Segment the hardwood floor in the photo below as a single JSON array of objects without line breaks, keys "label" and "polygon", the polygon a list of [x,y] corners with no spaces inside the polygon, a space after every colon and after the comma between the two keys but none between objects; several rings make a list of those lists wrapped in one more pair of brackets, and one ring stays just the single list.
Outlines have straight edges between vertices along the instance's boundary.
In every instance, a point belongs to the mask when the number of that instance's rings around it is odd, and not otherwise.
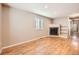
[{"label": "hardwood floor", "polygon": [[35,41],[34,41],[27,43],[17,46],[9,48],[3,50],[2,55],[70,55],[79,54],[79,44],[77,47],[74,43],[73,45],[71,40],[59,37],[45,37],[47,38],[42,38]]}]

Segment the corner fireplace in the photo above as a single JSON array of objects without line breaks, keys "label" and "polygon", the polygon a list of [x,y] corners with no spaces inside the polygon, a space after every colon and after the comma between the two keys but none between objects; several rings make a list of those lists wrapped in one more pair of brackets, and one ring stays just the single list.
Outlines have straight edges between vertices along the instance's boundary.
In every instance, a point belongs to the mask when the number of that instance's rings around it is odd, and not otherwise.
[{"label": "corner fireplace", "polygon": [[49,28],[49,35],[54,35],[59,36],[60,34],[60,25],[52,24],[51,25]]},{"label": "corner fireplace", "polygon": [[56,27],[50,27],[49,30],[49,35],[59,35],[58,30],[60,28]]}]

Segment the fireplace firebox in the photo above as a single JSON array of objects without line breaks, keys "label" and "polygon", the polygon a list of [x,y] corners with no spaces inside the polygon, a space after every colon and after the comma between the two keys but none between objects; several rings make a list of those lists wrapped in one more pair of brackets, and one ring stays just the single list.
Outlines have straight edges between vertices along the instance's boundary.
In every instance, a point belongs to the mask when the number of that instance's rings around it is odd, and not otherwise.
[{"label": "fireplace firebox", "polygon": [[49,30],[49,35],[59,35],[59,31],[58,33],[59,28],[57,27],[50,27]]}]

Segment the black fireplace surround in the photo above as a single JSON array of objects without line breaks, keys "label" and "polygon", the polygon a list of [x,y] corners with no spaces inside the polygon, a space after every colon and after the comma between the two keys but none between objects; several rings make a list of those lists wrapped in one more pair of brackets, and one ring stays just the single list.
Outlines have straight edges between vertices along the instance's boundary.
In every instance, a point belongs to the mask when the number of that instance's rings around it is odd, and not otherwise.
[{"label": "black fireplace surround", "polygon": [[50,27],[49,30],[49,35],[58,35],[58,29],[60,28],[56,27]]}]

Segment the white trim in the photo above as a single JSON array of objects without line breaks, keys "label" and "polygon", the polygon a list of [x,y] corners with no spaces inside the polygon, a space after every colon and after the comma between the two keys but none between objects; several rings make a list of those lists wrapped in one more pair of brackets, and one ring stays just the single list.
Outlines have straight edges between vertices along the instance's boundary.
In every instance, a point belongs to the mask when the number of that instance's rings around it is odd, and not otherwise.
[{"label": "white trim", "polygon": [[41,38],[50,37],[61,37],[65,38],[67,37],[59,36],[53,36],[49,35],[47,36],[39,37],[31,40],[22,42],[15,44],[9,46],[3,47],[0,49],[0,53],[3,51],[1,50],[12,47],[19,45],[26,43],[37,40]]},{"label": "white trim", "polygon": [[2,47],[2,50],[8,48],[19,45],[26,43],[37,40],[41,38],[48,37],[46,36],[42,36],[44,37],[39,37],[34,39],[22,42],[15,44],[4,47]]}]

